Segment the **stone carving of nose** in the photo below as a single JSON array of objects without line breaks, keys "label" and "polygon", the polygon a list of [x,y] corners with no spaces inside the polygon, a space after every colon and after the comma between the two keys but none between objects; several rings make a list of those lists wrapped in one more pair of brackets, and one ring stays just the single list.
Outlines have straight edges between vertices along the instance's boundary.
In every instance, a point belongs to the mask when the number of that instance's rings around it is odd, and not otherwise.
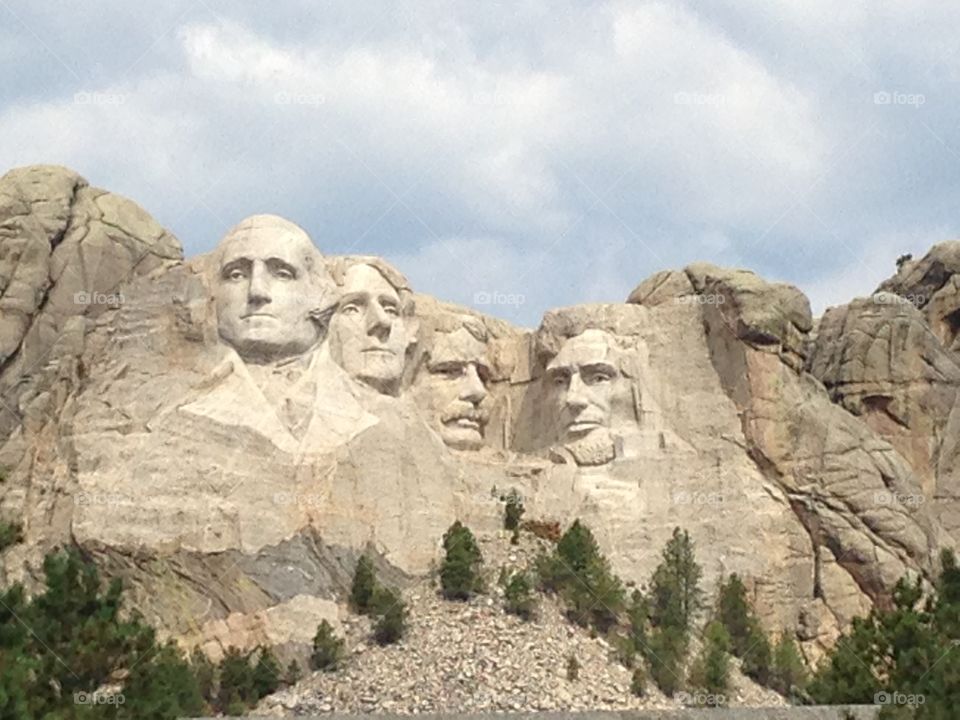
[{"label": "stone carving of nose", "polygon": [[391,322],[390,318],[380,304],[374,301],[368,305],[366,317],[367,325],[367,334],[376,337],[383,342],[387,340],[390,334]]},{"label": "stone carving of nose", "polygon": [[572,409],[576,409],[581,410],[588,405],[588,399],[586,393],[586,386],[583,382],[579,373],[574,372],[571,377],[565,400],[566,405]]},{"label": "stone carving of nose", "polygon": [[262,305],[270,302],[271,298],[269,290],[269,281],[267,268],[261,263],[254,263],[251,269],[251,274],[248,289],[248,303],[255,305]]},{"label": "stone carving of nose", "polygon": [[459,399],[469,402],[475,405],[479,405],[486,396],[487,393],[476,367],[472,362],[466,366],[464,374],[460,382],[460,390]]}]

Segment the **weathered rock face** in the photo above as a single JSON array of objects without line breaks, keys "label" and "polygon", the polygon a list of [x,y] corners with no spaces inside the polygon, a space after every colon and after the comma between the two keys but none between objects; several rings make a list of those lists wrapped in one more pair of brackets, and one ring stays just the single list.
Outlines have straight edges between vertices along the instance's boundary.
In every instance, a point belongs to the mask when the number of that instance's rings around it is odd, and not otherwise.
[{"label": "weathered rock face", "polygon": [[896,276],[881,284],[874,296],[854,300],[847,305],[828,309],[822,318],[808,358],[808,370],[823,382],[833,399],[862,420],[899,451],[924,492],[918,497],[904,498],[915,504],[928,502],[932,516],[952,538],[960,537],[960,516],[957,512],[960,488],[957,463],[958,393],[960,386],[960,349],[956,345],[955,323],[960,306],[955,287],[960,269],[960,241],[937,244],[922,260],[903,262]]},{"label": "weathered rock face", "polygon": [[[946,439],[935,453],[916,439],[927,425],[947,437],[955,406],[948,362],[920,335],[905,335],[908,371],[902,393],[885,405],[870,399],[899,378],[895,361],[864,376],[857,361],[876,352],[871,343],[847,344],[844,322],[865,323],[863,311],[825,317],[816,334],[806,298],[793,287],[765,282],[753,273],[701,264],[652,276],[622,304],[585,305],[549,311],[535,333],[414,293],[400,272],[376,257],[324,257],[301,228],[274,216],[254,216],[229,231],[214,253],[182,262],[177,242],[130,202],[94,190],[66,169],[26,168],[0,179],[0,280],[0,340],[5,357],[0,378],[7,418],[0,434],[0,466],[6,469],[0,510],[22,521],[27,539],[2,557],[5,577],[30,581],[44,551],[74,542],[128,582],[138,608],[165,631],[215,654],[226,645],[274,644],[294,652],[308,644],[320,618],[335,621],[357,556],[370,551],[386,576],[404,585],[430,573],[444,530],[458,517],[483,535],[501,524],[498,493],[513,486],[524,495],[529,517],[566,523],[579,516],[594,530],[618,573],[644,583],[675,525],[691,531],[710,586],[729,571],[746,577],[770,629],[795,630],[813,653],[858,614],[885,598],[903,572],[929,573],[954,508],[942,484]],[[64,300],[79,292],[116,295],[107,305],[77,305]],[[883,418],[909,416],[909,434],[892,432]],[[878,338],[900,315],[867,326]],[[924,318],[913,308],[904,314],[905,329]]]}]

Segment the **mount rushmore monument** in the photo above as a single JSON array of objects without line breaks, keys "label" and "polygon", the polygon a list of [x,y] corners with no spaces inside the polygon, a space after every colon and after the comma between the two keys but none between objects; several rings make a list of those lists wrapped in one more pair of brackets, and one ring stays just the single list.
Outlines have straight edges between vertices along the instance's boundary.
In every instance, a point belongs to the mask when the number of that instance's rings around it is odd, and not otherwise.
[{"label": "mount rushmore monument", "polygon": [[184,260],[179,242],[132,201],[93,187],[65,167],[35,166],[9,171],[0,185],[0,516],[22,524],[24,539],[1,556],[4,581],[35,582],[44,552],[76,544],[111,575],[125,578],[133,604],[165,634],[215,655],[229,645],[307,646],[320,619],[337,622],[355,562],[366,551],[393,582],[411,585],[432,571],[443,531],[457,518],[484,534],[502,527],[500,494],[513,488],[523,496],[528,517],[566,525],[578,516],[592,529],[620,576],[644,583],[675,525],[690,530],[709,584],[730,571],[742,574],[768,629],[792,631],[810,653],[829,645],[852,618],[887,600],[895,581],[905,573],[932,575],[938,551],[960,539],[960,409],[960,242],[942,242],[920,260],[907,260],[876,292],[813,318],[806,296],[792,286],[704,263],[661,271],[641,282],[623,303],[578,305],[548,311],[534,331],[417,293],[398,268],[375,256],[331,256],[297,224],[273,215],[252,215],[224,233],[212,253]]}]

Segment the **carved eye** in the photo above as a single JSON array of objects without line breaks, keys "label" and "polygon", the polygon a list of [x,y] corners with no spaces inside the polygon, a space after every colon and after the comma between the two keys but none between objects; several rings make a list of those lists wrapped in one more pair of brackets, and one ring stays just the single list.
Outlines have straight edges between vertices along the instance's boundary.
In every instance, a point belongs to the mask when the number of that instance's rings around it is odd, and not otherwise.
[{"label": "carved eye", "polygon": [[383,305],[383,309],[386,314],[392,317],[396,317],[400,314],[396,305],[388,304],[384,306]]},{"label": "carved eye", "polygon": [[588,385],[595,385],[609,382],[611,378],[609,374],[603,371],[595,371],[589,373],[584,376],[584,382]]},{"label": "carved eye", "polygon": [[226,275],[226,279],[233,281],[238,281],[242,280],[246,278],[246,274],[241,268],[235,268],[228,271]]},{"label": "carved eye", "polygon": [[353,303],[342,306],[340,309],[341,314],[346,315],[355,315],[360,313],[360,307],[356,304]]},{"label": "carved eye", "polygon": [[291,280],[295,279],[294,273],[288,269],[284,268],[279,268],[275,271],[275,275],[279,278],[286,280]]}]

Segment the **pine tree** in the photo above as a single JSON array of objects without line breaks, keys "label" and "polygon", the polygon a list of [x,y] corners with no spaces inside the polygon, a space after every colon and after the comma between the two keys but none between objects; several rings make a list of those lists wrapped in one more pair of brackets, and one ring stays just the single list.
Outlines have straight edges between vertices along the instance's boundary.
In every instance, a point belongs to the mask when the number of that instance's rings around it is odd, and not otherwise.
[{"label": "pine tree", "polygon": [[616,622],[625,605],[625,592],[621,581],[612,571],[608,561],[601,553],[591,531],[577,519],[560,539],[552,555],[540,557],[536,563],[541,586],[546,591],[558,593],[564,601],[569,618],[582,626],[589,626],[601,633],[607,632]]},{"label": "pine tree", "polygon": [[795,698],[801,695],[807,683],[807,676],[806,667],[794,640],[789,634],[783,633],[780,638],[774,650],[773,656],[772,679],[771,685],[777,692],[787,697]]},{"label": "pine tree", "polygon": [[651,584],[651,614],[654,625],[674,627],[684,632],[689,631],[693,617],[701,607],[702,593],[699,584],[703,571],[695,559],[693,544],[687,532],[675,527],[671,540],[667,544],[663,552],[663,560],[654,573]]},{"label": "pine tree", "polygon": [[344,641],[336,636],[332,626],[325,618],[318,626],[313,642],[313,651],[311,657],[311,664],[314,670],[332,671],[336,669],[341,661],[343,656]]},{"label": "pine tree", "polygon": [[377,642],[382,645],[392,644],[400,640],[405,633],[407,612],[405,603],[397,592],[384,588],[379,594],[376,602],[379,619],[375,626],[374,635]]},{"label": "pine tree", "polygon": [[440,571],[441,584],[444,597],[453,600],[467,600],[475,593],[482,590],[482,579],[481,574],[482,556],[472,532],[459,521],[455,521],[444,535],[443,542],[445,554]]},{"label": "pine tree", "polygon": [[374,566],[370,558],[366,555],[362,555],[357,563],[352,582],[350,598],[351,608],[356,612],[362,614],[371,614],[373,607],[373,602],[377,587],[377,583]]},{"label": "pine tree", "polygon": [[260,647],[257,661],[253,668],[252,677],[253,689],[257,700],[275,692],[281,685],[281,668],[275,656],[269,648]]},{"label": "pine tree", "polygon": [[524,620],[529,620],[533,617],[535,610],[535,600],[532,594],[532,586],[526,573],[521,571],[513,573],[510,577],[505,588],[505,608],[507,612],[516,615]]},{"label": "pine tree", "polygon": [[633,669],[631,680],[631,693],[638,697],[644,697],[646,694],[646,672],[642,666],[638,666]]},{"label": "pine tree", "polygon": [[708,694],[718,698],[726,695],[729,682],[729,662],[730,636],[722,623],[712,620],[707,626],[704,633],[704,643],[700,654],[694,662],[690,675],[690,681],[691,685]]},{"label": "pine tree", "polygon": [[248,656],[235,647],[229,647],[219,665],[219,687],[217,697],[217,705],[221,712],[231,715],[244,714],[246,708],[257,700],[254,685],[253,670],[250,664]]}]

